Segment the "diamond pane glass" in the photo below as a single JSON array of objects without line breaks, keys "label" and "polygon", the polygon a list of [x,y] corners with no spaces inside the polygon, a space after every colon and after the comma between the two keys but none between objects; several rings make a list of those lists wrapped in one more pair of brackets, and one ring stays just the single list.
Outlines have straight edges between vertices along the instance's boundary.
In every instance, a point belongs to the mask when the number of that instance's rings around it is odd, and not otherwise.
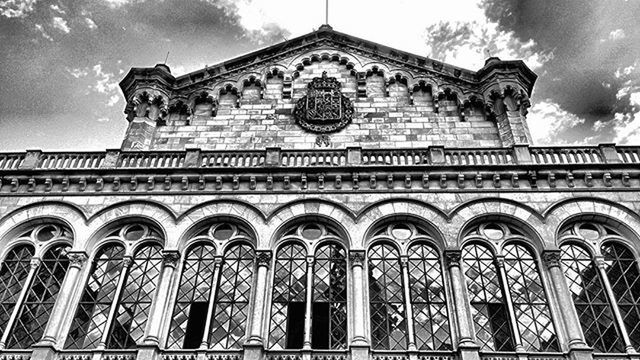
[{"label": "diamond pane glass", "polygon": [[372,246],[368,252],[369,286],[371,327],[372,345],[374,349],[389,350],[403,350],[407,348],[407,328],[404,304],[402,273],[398,250],[388,244],[380,244]]},{"label": "diamond pane glass", "polygon": [[174,349],[182,348],[185,341],[187,326],[189,320],[191,307],[195,303],[208,303],[212,286],[214,280],[213,275],[215,259],[215,250],[213,246],[204,244],[200,244],[193,247],[188,253],[184,262],[181,279],[175,305],[167,343],[167,348]]},{"label": "diamond pane glass", "polygon": [[30,270],[30,263],[31,259],[34,254],[34,248],[30,245],[21,245],[14,248],[9,252],[4,260],[0,269],[0,337],[4,333],[5,329],[18,300],[21,291],[24,286]]},{"label": "diamond pane glass", "polygon": [[251,246],[244,244],[240,244],[232,247],[226,251],[223,264],[221,268],[219,284],[217,290],[214,314],[209,341],[210,347],[214,349],[241,349],[245,338],[248,310],[254,265],[254,252]]},{"label": "diamond pane glass", "polygon": [[51,248],[44,254],[40,265],[25,299],[21,312],[8,339],[8,348],[28,348],[41,339],[46,325],[56,300],[69,265],[69,261],[67,254],[70,247],[66,245],[59,245]]},{"label": "diamond pane glass", "polygon": [[[316,252],[314,266],[313,303],[329,303],[329,336],[328,349],[346,349],[347,343],[347,277],[346,250],[339,244],[331,243],[320,247]],[[312,343],[313,348],[323,348],[316,344]]]},{"label": "diamond pane glass", "polygon": [[124,247],[117,244],[108,244],[101,248],[95,257],[87,283],[79,304],[66,341],[65,348],[74,349],[86,349],[95,348],[100,342],[102,336],[106,330],[108,314],[115,295],[119,279],[123,266]]},{"label": "diamond pane glass", "polygon": [[111,328],[111,332],[107,344],[108,348],[117,349],[126,349],[135,348],[138,341],[142,340],[153,297],[160,275],[162,260],[162,247],[158,245],[147,245],[138,250],[133,259],[126,281]]},{"label": "diamond pane glass", "polygon": [[611,242],[602,245],[602,252],[605,258],[605,269],[624,322],[627,331],[633,346],[637,349],[640,348],[640,274],[638,270],[638,265],[632,252],[626,247],[620,244]]},{"label": "diamond pane glass", "polygon": [[580,246],[570,244],[561,246],[562,256],[562,262],[568,286],[572,296],[587,343],[598,352],[624,352],[624,346],[614,320],[614,316],[599,275],[598,270],[589,253]]},{"label": "diamond pane glass", "polygon": [[[271,349],[283,349],[287,347],[288,340],[287,337],[292,336],[292,332],[297,331],[302,331],[302,329],[289,328],[289,319],[288,308],[291,303],[305,303],[306,299],[306,250],[302,245],[294,243],[289,243],[280,248],[277,254],[274,272],[272,307],[269,343]],[[303,318],[305,314],[296,314]]]},{"label": "diamond pane glass", "polygon": [[409,258],[408,267],[411,304],[413,311],[416,346],[421,350],[452,350],[444,287],[438,253],[432,247],[424,244],[416,244],[409,249]]},{"label": "diamond pane glass", "polygon": [[493,255],[488,248],[477,244],[470,244],[463,249],[462,256],[465,269],[466,280],[477,337],[482,349],[492,351],[513,351],[514,347],[509,322],[508,310],[504,297]]},{"label": "diamond pane glass", "polygon": [[527,249],[520,245],[511,244],[504,247],[505,257],[505,269],[508,284],[514,307],[518,327],[523,345],[529,351],[559,351],[559,346],[551,317],[545,293],[535,259]]}]

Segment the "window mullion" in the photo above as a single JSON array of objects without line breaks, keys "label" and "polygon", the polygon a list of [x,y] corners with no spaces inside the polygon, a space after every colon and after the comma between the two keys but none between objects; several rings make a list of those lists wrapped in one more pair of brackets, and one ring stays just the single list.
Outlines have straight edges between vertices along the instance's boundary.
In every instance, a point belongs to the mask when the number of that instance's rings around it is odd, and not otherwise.
[{"label": "window mullion", "polygon": [[304,332],[304,336],[303,349],[311,349],[312,346],[311,341],[311,314],[313,291],[313,268],[315,260],[312,255],[308,255],[306,258],[307,267],[306,272],[306,298],[305,315]]},{"label": "window mullion", "polygon": [[612,287],[605,269],[606,263],[603,256],[596,256],[594,260],[598,269],[599,274],[601,278],[610,304],[614,314],[614,316],[623,339],[627,353],[636,353],[632,345],[619,308]]},{"label": "window mullion", "polygon": [[200,347],[202,349],[208,348],[209,341],[209,337],[215,304],[216,297],[219,284],[220,280],[220,270],[222,266],[223,260],[222,256],[216,256],[214,259],[214,268],[213,279],[209,296],[209,301],[207,309],[206,319],[204,328],[203,333],[202,341]]},{"label": "window mullion", "polygon": [[11,315],[8,322],[7,322],[5,331],[4,331],[0,340],[0,349],[4,349],[6,347],[6,343],[17,318],[19,315],[23,304],[37,270],[41,263],[40,259],[36,257],[32,257],[30,261],[30,269],[26,279],[22,288],[15,306],[12,311]]},{"label": "window mullion", "polygon": [[403,284],[404,302],[407,325],[409,343],[408,344],[408,350],[413,351],[417,350],[415,339],[415,335],[413,319],[413,311],[410,296],[409,286],[408,265],[409,260],[407,256],[401,256],[400,261],[402,272]]},{"label": "window mullion", "polygon": [[118,283],[116,289],[110,308],[106,323],[105,324],[105,330],[102,335],[98,348],[105,348],[110,334],[110,330],[118,309],[118,305],[123,291],[126,284],[126,280],[128,272],[133,262],[133,258],[130,256],[126,256],[121,260],[123,265],[121,272],[119,276]]},{"label": "window mullion", "polygon": [[515,313],[515,310],[512,299],[508,284],[507,279],[504,263],[504,256],[497,256],[495,262],[498,269],[499,276],[501,288],[503,289],[509,315],[509,318],[512,330],[515,347],[516,352],[525,352],[526,350],[522,344]]},{"label": "window mullion", "polygon": [[365,345],[369,344],[366,337],[365,326],[365,321],[364,306],[360,306],[359,304],[364,304],[364,293],[363,270],[363,265],[365,257],[364,251],[357,251],[351,250],[349,253],[349,259],[353,275],[351,285],[353,297],[353,303],[357,305],[352,305],[354,321],[354,328],[352,341],[352,345]]}]

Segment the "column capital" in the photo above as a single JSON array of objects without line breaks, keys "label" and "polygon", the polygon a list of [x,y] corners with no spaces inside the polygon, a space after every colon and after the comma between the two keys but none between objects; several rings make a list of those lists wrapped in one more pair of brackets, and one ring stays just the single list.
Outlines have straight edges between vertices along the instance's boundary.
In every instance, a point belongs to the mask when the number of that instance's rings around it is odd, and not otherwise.
[{"label": "column capital", "polygon": [[224,260],[223,256],[219,255],[215,255],[217,256],[214,256],[214,266],[219,268],[224,261]]},{"label": "column capital", "polygon": [[180,252],[176,250],[162,250],[163,265],[166,266],[176,268],[177,264],[180,259]]},{"label": "column capital", "polygon": [[598,268],[603,269],[607,268],[606,267],[606,262],[604,258],[605,257],[600,255],[594,257],[594,262]]},{"label": "column capital", "polygon": [[82,268],[85,263],[88,259],[88,256],[86,252],[82,251],[73,251],[68,253],[68,257],[70,262],[70,266],[73,267]]},{"label": "column capital", "polygon": [[551,269],[552,268],[556,267],[560,267],[561,257],[561,251],[559,250],[544,250],[542,253],[542,259],[547,268]]},{"label": "column capital", "polygon": [[38,257],[32,257],[30,261],[30,268],[33,269],[37,269],[40,265],[42,260]]},{"label": "column capital", "polygon": [[445,250],[444,253],[445,266],[448,268],[456,267],[460,267],[460,262],[462,257],[461,254],[462,254],[461,250]]},{"label": "column capital", "polygon": [[497,256],[496,256],[494,261],[496,266],[501,269],[504,269],[505,265],[505,258],[503,255],[499,255]]},{"label": "column capital", "polygon": [[307,255],[306,258],[307,266],[313,266],[313,265],[315,261],[315,257],[312,255]]},{"label": "column capital", "polygon": [[258,267],[263,266],[269,268],[271,264],[273,253],[271,250],[257,250],[256,253],[256,257],[257,265]]},{"label": "column capital", "polygon": [[409,257],[406,255],[401,255],[399,259],[401,264],[401,266],[406,268],[408,265]]},{"label": "column capital", "polygon": [[365,254],[364,250],[350,250],[349,253],[349,260],[352,268],[353,267],[358,267],[356,266],[362,267],[364,263],[365,258]]},{"label": "column capital", "polygon": [[133,257],[128,255],[128,256],[123,257],[122,262],[124,268],[128,268],[132,265],[133,261]]}]

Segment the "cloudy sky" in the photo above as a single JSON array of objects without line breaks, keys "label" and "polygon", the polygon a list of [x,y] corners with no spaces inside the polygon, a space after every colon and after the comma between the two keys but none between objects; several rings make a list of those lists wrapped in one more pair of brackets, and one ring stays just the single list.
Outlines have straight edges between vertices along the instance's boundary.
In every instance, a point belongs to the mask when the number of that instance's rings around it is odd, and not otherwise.
[{"label": "cloudy sky", "polygon": [[[0,151],[9,151],[39,148],[46,150],[69,149],[100,150],[119,147],[127,124],[123,113],[124,102],[117,84],[131,66],[146,67],[164,61],[166,54],[174,75],[181,75],[255,49],[311,32],[324,22],[325,0],[0,0]],[[473,70],[481,68],[487,53],[505,59],[523,59],[539,76],[532,98],[533,105],[528,117],[536,144],[572,144],[609,142],[640,144],[640,9],[640,0],[564,0],[560,1],[518,0],[330,0],[329,22],[335,30]]]}]

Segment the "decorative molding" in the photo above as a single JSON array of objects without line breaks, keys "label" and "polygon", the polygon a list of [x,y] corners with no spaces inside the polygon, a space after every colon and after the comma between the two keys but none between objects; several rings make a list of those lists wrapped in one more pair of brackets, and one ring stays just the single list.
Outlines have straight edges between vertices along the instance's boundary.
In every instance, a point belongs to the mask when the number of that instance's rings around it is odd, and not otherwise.
[{"label": "decorative molding", "polygon": [[544,250],[542,253],[542,259],[547,268],[559,267],[560,266],[561,258],[561,251],[559,250]]},{"label": "decorative molding", "polygon": [[461,258],[461,254],[462,254],[460,250],[445,250],[444,252],[444,256],[445,266],[448,268],[456,267],[460,267]]},{"label": "decorative molding", "polygon": [[270,267],[273,254],[274,253],[270,250],[257,250],[256,253],[256,260],[257,266],[261,266]]},{"label": "decorative molding", "polygon": [[365,259],[365,251],[363,250],[350,250],[349,253],[349,261],[352,267],[358,266],[362,267],[364,263]]},{"label": "decorative molding", "polygon": [[177,265],[177,264],[180,259],[180,255],[179,251],[175,250],[165,250],[162,252],[163,264],[165,266],[174,267],[174,269]]},{"label": "decorative molding", "polygon": [[87,254],[84,252],[69,252],[67,256],[68,256],[70,262],[70,266],[81,268],[83,267],[86,262],[88,258]]}]

